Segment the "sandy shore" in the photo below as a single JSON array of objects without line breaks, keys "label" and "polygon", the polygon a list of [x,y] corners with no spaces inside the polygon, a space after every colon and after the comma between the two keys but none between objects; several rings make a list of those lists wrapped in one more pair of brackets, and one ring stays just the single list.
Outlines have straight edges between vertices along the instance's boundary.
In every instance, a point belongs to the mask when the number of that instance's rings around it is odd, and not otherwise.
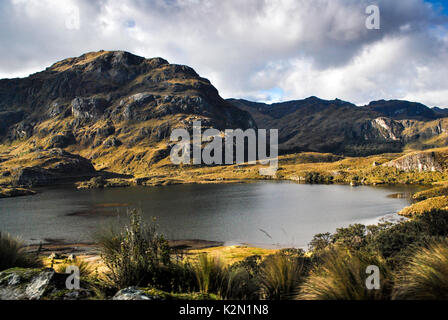
[{"label": "sandy shore", "polygon": [[[53,241],[40,245],[30,245],[26,246],[26,251],[31,252],[36,252],[40,249],[41,254],[45,256],[55,253],[65,255],[72,254],[76,256],[96,256],[100,254],[98,244],[94,243],[66,243],[62,241]],[[224,242],[197,240],[192,239],[190,240],[170,240],[168,241],[171,248],[175,250],[199,250],[203,249],[223,246]]]}]

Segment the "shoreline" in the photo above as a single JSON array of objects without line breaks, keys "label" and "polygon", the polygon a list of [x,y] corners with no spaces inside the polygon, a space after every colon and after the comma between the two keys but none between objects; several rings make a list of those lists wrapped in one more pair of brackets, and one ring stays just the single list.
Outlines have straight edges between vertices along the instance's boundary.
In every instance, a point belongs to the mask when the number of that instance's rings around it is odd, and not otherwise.
[{"label": "shoreline", "polygon": [[[54,253],[60,254],[89,255],[95,255],[99,252],[99,248],[98,244],[93,242],[87,243],[75,243],[60,241],[50,241],[40,244],[33,244],[25,245],[24,247],[27,252],[36,252],[40,249],[40,254],[47,253],[49,254]],[[169,246],[175,250],[198,250],[225,246],[224,242],[193,239],[187,239],[183,240],[168,240]]]}]

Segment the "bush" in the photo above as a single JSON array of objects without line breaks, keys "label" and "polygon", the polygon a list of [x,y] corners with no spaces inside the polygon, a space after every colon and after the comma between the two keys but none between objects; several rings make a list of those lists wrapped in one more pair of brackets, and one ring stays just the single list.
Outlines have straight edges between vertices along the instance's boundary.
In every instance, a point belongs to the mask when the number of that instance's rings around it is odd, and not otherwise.
[{"label": "bush", "polygon": [[[369,255],[351,252],[347,249],[331,247],[322,254],[320,264],[312,270],[309,276],[302,286],[297,299],[314,300],[382,300],[390,298],[392,287],[392,275],[384,259],[377,255]],[[365,282],[367,278],[366,268],[370,265],[374,265],[379,267],[380,271],[380,280],[381,284],[379,290],[371,290],[367,289]]]},{"label": "bush", "polygon": [[271,300],[291,299],[297,294],[297,290],[305,275],[306,271],[304,260],[303,258],[296,255],[291,255],[286,252],[279,252],[279,253],[269,256],[262,262],[259,273],[258,278],[260,286],[260,294],[261,298]]},{"label": "bush", "polygon": [[107,275],[108,280],[117,288],[121,289],[129,286],[150,285],[166,290],[170,285],[170,279],[165,279],[166,271],[171,265],[170,256],[170,250],[167,242],[163,236],[157,233],[157,228],[154,222],[147,224],[142,221],[140,212],[136,210],[132,210],[129,214],[129,223],[123,227],[121,231],[115,231],[111,229],[107,232],[103,233],[98,236],[98,242],[101,249],[101,255],[104,262],[110,271]]},{"label": "bush", "polygon": [[427,300],[448,300],[448,239],[437,242],[431,242],[427,247],[416,250],[409,262],[408,266],[397,276],[393,297],[394,299]]},{"label": "bush", "polygon": [[23,244],[17,239],[7,234],[0,232],[0,271],[15,267],[21,267],[25,268],[30,267],[38,267],[42,265],[42,264],[37,255],[27,253],[24,251]]},{"label": "bush", "polygon": [[414,253],[414,248],[423,245],[429,241],[448,236],[448,212],[440,210],[432,210],[426,214],[416,217],[412,220],[393,225],[380,229],[376,232],[370,234],[368,238],[368,245],[372,250],[380,252],[382,256],[388,259],[395,266],[401,265],[408,257]]}]

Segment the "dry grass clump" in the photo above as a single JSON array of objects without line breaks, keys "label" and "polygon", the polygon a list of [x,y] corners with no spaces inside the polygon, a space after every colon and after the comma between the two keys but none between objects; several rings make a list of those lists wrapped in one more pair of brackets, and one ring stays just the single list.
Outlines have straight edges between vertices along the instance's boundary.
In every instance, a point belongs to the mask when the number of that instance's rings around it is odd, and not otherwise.
[{"label": "dry grass clump", "polygon": [[426,248],[417,249],[406,268],[400,272],[397,277],[393,295],[393,299],[406,300],[448,300],[448,239],[444,240],[430,243]]},{"label": "dry grass clump", "polygon": [[[330,248],[322,255],[320,263],[311,271],[310,275],[301,287],[301,290],[297,298],[305,300],[383,300],[389,298],[392,286],[391,277],[391,273],[384,259],[375,255],[371,256],[352,252],[339,248]],[[365,282],[367,277],[366,270],[369,265],[378,266],[380,270],[380,290],[368,290]]]},{"label": "dry grass clump", "polygon": [[34,267],[38,267],[42,265],[42,264],[37,255],[31,254],[24,251],[24,247],[22,242],[16,238],[6,233],[0,233],[0,271],[15,267],[21,267],[25,268]]}]

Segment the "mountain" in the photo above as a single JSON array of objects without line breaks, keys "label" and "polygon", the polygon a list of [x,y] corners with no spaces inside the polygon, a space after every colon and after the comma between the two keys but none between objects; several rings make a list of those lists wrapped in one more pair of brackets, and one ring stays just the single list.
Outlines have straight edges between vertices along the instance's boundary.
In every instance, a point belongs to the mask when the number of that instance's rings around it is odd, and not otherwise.
[{"label": "mountain", "polygon": [[362,156],[390,152],[401,152],[406,147],[421,148],[423,149],[448,145],[448,138],[446,134],[448,127],[448,121],[444,117],[448,116],[443,109],[432,109],[418,103],[396,100],[382,100],[372,102],[368,105],[359,107],[351,103],[340,100],[325,100],[314,97],[305,99],[272,104],[256,103],[245,100],[229,99],[228,101],[235,106],[250,113],[259,127],[267,129],[275,128],[279,129],[279,148],[281,152],[286,153],[304,151],[327,152],[355,156]]},{"label": "mountain", "polygon": [[395,120],[400,120],[411,119],[425,121],[438,119],[442,116],[436,112],[436,110],[431,109],[424,105],[420,103],[398,100],[381,100],[372,102],[364,108],[380,113],[385,116]]},{"label": "mountain", "polygon": [[181,127],[191,130],[193,121],[201,120],[203,128],[212,127],[219,129],[255,127],[255,123],[248,113],[237,108],[220,97],[218,92],[207,79],[202,78],[190,67],[172,64],[161,58],[146,59],[123,51],[101,51],[88,53],[76,58],[70,58],[56,63],[45,70],[25,78],[0,80],[0,144],[13,147],[0,150],[0,171],[6,176],[16,177],[20,173],[9,169],[24,166],[17,163],[17,154],[31,154],[28,164],[33,163],[41,169],[45,150],[60,149],[59,153],[68,159],[75,154],[92,161],[95,168],[126,174],[144,173],[169,155],[170,148],[168,139],[172,129]]}]

